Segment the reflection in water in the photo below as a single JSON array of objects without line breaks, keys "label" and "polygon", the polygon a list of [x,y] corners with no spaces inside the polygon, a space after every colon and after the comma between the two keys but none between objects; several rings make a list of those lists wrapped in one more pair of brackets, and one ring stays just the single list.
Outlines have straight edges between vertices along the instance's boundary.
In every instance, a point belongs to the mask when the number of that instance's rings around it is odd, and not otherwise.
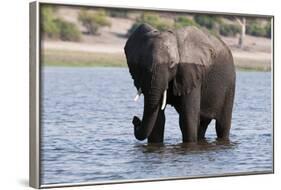
[{"label": "reflection in water", "polygon": [[239,172],[272,171],[272,122],[271,99],[271,74],[262,72],[238,72],[236,93],[230,138],[229,142],[216,141],[214,122],[211,122],[206,134],[207,139],[196,144],[182,144],[181,134],[178,124],[178,115],[172,107],[168,106],[165,111],[166,115],[165,136],[165,144],[149,144],[135,140],[131,121],[134,114],[141,116],[143,111],[143,101],[136,102],[131,101],[136,93],[127,69],[117,68],[47,68],[43,70],[42,120],[42,184],[90,182],[116,180],[195,176],[216,175]]},{"label": "reflection in water", "polygon": [[162,143],[146,144],[136,144],[133,148],[137,150],[135,151],[140,151],[144,153],[173,154],[196,154],[198,153],[211,151],[235,148],[235,147],[237,143],[229,141],[211,141],[206,140],[196,143],[189,143],[169,144]]}]

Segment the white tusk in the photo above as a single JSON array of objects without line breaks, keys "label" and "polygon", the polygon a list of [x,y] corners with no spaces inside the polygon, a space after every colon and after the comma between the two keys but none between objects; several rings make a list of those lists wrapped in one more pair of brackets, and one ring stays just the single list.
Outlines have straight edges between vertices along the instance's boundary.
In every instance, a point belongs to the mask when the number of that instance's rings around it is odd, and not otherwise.
[{"label": "white tusk", "polygon": [[137,101],[139,98],[142,92],[141,88],[139,88],[139,89],[136,96],[135,95],[134,101]]},{"label": "white tusk", "polygon": [[140,96],[141,95],[137,94],[134,99],[135,102],[138,101],[138,100]]},{"label": "white tusk", "polygon": [[165,90],[163,94],[163,98],[162,103],[161,110],[165,110],[164,109],[166,105],[167,94],[167,90]]}]

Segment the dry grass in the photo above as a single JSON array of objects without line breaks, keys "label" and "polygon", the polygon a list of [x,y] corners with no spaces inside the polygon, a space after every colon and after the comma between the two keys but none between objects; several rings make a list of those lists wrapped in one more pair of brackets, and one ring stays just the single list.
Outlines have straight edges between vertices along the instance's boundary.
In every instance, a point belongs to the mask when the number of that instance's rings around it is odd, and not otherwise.
[{"label": "dry grass", "polygon": [[125,67],[126,65],[125,59],[124,55],[117,53],[101,53],[85,52],[73,51],[53,50],[46,50],[42,52],[42,63],[47,66],[61,66],[82,67],[93,67],[97,66],[104,67]]},{"label": "dry grass", "polygon": [[[127,67],[125,56],[120,53],[100,53],[76,51],[52,50],[44,50],[42,53],[42,61],[43,65],[48,66],[58,66],[81,67]],[[266,71],[270,71],[271,67],[270,60],[264,59],[265,60],[246,58],[234,57],[236,68],[239,70],[251,70]]]},{"label": "dry grass", "polygon": [[263,71],[271,71],[271,64],[270,60],[266,59],[260,59],[242,58],[235,58],[234,56],[234,59],[235,65],[238,70],[246,70]]}]

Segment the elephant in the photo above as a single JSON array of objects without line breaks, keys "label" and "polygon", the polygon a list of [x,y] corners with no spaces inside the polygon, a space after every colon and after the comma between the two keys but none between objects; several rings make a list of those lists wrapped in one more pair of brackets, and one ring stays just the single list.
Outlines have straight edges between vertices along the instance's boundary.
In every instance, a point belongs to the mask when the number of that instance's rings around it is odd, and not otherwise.
[{"label": "elephant", "polygon": [[124,49],[128,67],[138,93],[144,95],[144,104],[142,120],[134,116],[132,122],[134,126],[134,134],[136,139],[141,141],[147,139],[149,143],[163,143],[165,120],[165,109],[167,104],[172,105],[179,115],[179,124],[182,135],[182,141],[185,143],[195,143],[205,139],[205,134],[208,126],[213,119],[216,121],[215,126],[218,140],[229,140],[229,134],[231,126],[232,114],[235,90],[236,73],[232,54],[229,48],[220,38],[194,26],[189,26],[179,29],[160,31],[149,25],[144,23],[139,26],[131,35],[126,42]]}]

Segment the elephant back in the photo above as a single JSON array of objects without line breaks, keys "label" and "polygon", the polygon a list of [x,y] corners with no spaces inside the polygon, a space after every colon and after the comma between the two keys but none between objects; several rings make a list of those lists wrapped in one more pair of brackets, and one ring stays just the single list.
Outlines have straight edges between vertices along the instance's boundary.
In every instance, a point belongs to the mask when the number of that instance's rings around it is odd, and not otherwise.
[{"label": "elephant back", "polygon": [[215,62],[216,58],[225,48],[223,43],[208,33],[204,32],[196,27],[191,26],[176,30],[176,34],[177,38],[178,48],[180,59],[179,63],[177,67],[177,74],[174,83],[173,87],[174,87],[173,91],[175,95],[181,95],[190,93],[193,89],[199,86],[204,78],[209,69]]},{"label": "elephant back", "polygon": [[194,64],[204,66],[208,66],[213,63],[212,62],[212,58],[216,56],[217,50],[216,46],[213,43],[209,36],[207,35],[196,27],[190,26],[192,27],[187,27],[180,29],[176,31],[177,34],[180,59],[180,63],[185,64]]}]

